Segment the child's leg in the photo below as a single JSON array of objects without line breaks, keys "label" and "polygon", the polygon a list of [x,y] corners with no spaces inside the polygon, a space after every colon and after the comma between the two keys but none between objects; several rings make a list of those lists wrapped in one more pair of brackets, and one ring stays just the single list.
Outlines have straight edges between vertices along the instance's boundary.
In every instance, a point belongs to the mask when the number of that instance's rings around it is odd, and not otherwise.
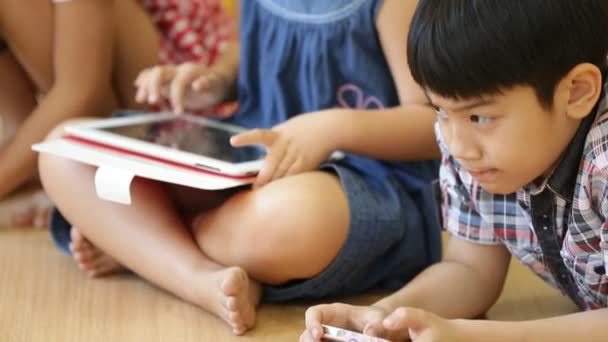
[{"label": "child's leg", "polygon": [[[28,115],[36,107],[35,88],[28,76],[14,56],[3,42],[0,43],[0,150],[9,143],[16,133],[18,128]],[[21,196],[10,201],[9,210],[12,214],[4,219],[0,226],[45,226],[50,204],[46,196],[41,190],[36,190],[29,196]]]},{"label": "child's leg", "polygon": [[238,265],[246,269],[252,277],[264,283],[276,285],[292,280],[311,278],[323,271],[334,259],[342,247],[348,234],[350,213],[347,199],[339,180],[334,174],[325,172],[311,172],[275,181],[256,191],[248,190],[240,192],[232,197],[221,206],[200,215],[195,224],[195,236],[203,251],[213,259],[228,265]]},{"label": "child's leg", "polygon": [[[131,186],[133,203],[130,207],[98,199],[94,186],[94,168],[65,159],[43,154],[40,158],[41,179],[49,195],[69,221],[79,228],[91,241],[130,269],[157,285],[192,303],[196,304],[217,315],[229,323],[237,334],[243,333],[254,324],[255,310],[260,294],[260,286],[249,280],[245,272],[239,267],[227,268],[207,258],[199,249],[163,185],[157,182],[136,178]],[[66,189],[78,189],[77,196]]]},{"label": "child's leg", "polygon": [[[173,198],[177,198],[182,210],[189,213],[205,211],[196,218],[195,236],[202,249],[214,260],[226,265],[237,265],[244,268],[255,279],[267,284],[280,284],[293,279],[303,279],[315,276],[328,266],[341,248],[348,232],[349,220],[349,207],[339,181],[332,173],[314,172],[276,181],[256,191],[243,190],[231,196],[225,202],[222,197],[206,205],[205,193],[195,188],[174,187],[180,191],[172,191]],[[88,272],[99,273],[96,265],[105,270],[107,256],[77,233],[72,245],[84,245],[81,249],[72,250],[81,267]]]},{"label": "child's leg", "polygon": [[375,288],[395,290],[436,259],[439,243],[438,233],[428,234],[438,228],[433,199],[422,179],[409,183],[388,173],[378,177],[363,173],[345,163],[329,163],[324,171],[311,172],[277,180],[255,191],[248,190],[242,191],[230,198],[221,206],[201,214],[195,224],[194,234],[203,252],[211,258],[223,264],[243,267],[254,278],[265,284],[264,299],[270,301],[284,301],[299,298],[312,298],[353,295]]},{"label": "child's leg", "polygon": [[[93,244],[79,231],[77,227],[71,227],[69,234],[69,243],[68,248],[79,267],[82,270],[90,277],[100,277],[112,273],[124,270],[124,267],[108,254],[103,251]],[[186,222],[192,222],[192,218],[203,208],[210,208],[219,205],[236,190],[223,192],[211,198],[205,198],[210,193],[204,193],[197,189],[177,186],[167,186],[167,190],[171,193],[171,197],[181,204],[182,217],[186,217]],[[66,222],[57,222],[50,228],[63,231],[55,234],[64,234],[63,230],[66,229]],[[56,242],[64,247],[67,242],[62,237],[56,237],[62,242]],[[60,220],[63,218],[57,217],[52,218],[56,220]]]},{"label": "child's leg", "polygon": [[[119,101],[121,107],[133,109],[142,107],[134,99],[135,93],[134,80],[141,71],[157,63],[159,54],[159,38],[154,26],[146,12],[137,1],[130,0],[128,1],[118,1],[114,3],[115,8],[114,15],[116,24],[114,52],[113,82],[114,92]],[[121,265],[109,255],[103,252],[84,237],[76,227],[71,232],[72,239],[70,249],[79,267],[89,275],[95,277],[124,269]]]}]

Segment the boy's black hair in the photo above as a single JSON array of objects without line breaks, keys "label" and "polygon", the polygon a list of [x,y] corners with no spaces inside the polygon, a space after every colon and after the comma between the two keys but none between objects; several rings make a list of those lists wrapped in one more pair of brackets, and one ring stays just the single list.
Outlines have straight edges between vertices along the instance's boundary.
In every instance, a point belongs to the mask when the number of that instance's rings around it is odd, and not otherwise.
[{"label": "boy's black hair", "polygon": [[408,41],[408,62],[415,81],[425,88],[443,97],[452,98],[468,98],[494,94],[518,85],[528,85],[534,88],[541,105],[552,108],[555,86],[577,64],[588,62],[598,66],[605,76],[607,68],[608,38],[608,0],[420,0],[411,25]]}]

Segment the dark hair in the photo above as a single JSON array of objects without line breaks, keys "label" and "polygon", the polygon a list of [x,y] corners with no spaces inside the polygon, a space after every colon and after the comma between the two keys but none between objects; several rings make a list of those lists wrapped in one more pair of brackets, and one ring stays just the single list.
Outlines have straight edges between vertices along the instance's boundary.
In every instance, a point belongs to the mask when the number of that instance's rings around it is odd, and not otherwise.
[{"label": "dark hair", "polygon": [[572,68],[581,63],[594,63],[605,75],[607,68],[608,38],[608,0],[420,0],[411,25],[408,41],[408,61],[414,80],[425,88],[443,97],[454,98],[469,98],[498,93],[518,85],[528,85],[534,88],[540,103],[551,109],[556,85]]}]

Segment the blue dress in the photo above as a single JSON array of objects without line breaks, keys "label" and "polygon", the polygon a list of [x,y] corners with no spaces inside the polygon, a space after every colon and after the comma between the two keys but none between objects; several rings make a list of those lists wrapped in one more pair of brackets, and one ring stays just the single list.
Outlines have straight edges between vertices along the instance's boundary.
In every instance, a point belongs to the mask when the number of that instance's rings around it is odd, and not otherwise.
[{"label": "blue dress", "polygon": [[[395,85],[381,47],[375,23],[382,0],[241,0],[241,58],[238,86],[239,112],[229,121],[243,126],[269,128],[300,114],[335,107],[374,109],[398,106],[399,102]],[[440,251],[439,226],[436,213],[436,205],[430,184],[438,175],[438,162],[432,161],[411,163],[397,162],[384,162],[348,154],[344,160],[323,165],[322,169],[338,175],[348,198],[351,215],[351,225],[347,241],[332,265],[317,277],[278,287],[266,287],[264,293],[266,301],[280,301],[301,298],[356,294],[374,288],[393,290],[398,288],[425,267],[439,259]]]}]

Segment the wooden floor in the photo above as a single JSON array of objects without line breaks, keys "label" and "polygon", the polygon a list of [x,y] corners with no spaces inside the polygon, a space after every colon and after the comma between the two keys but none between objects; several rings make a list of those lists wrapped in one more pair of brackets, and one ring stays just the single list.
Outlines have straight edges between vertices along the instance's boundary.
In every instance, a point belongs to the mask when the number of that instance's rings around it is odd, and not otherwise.
[{"label": "wooden floor", "polygon": [[[265,304],[259,311],[257,328],[242,338],[233,337],[223,323],[201,310],[191,306],[131,275],[118,275],[96,280],[87,279],[68,257],[61,254],[54,248],[46,232],[27,229],[0,229],[0,341],[184,341],[296,341],[303,327],[303,315],[308,303],[274,306]],[[516,320],[537,318],[573,312],[577,309],[572,303],[531,275],[517,263],[513,261],[505,290],[499,302],[488,314],[489,319]],[[369,295],[349,300],[353,303],[370,303],[380,297]]]}]

